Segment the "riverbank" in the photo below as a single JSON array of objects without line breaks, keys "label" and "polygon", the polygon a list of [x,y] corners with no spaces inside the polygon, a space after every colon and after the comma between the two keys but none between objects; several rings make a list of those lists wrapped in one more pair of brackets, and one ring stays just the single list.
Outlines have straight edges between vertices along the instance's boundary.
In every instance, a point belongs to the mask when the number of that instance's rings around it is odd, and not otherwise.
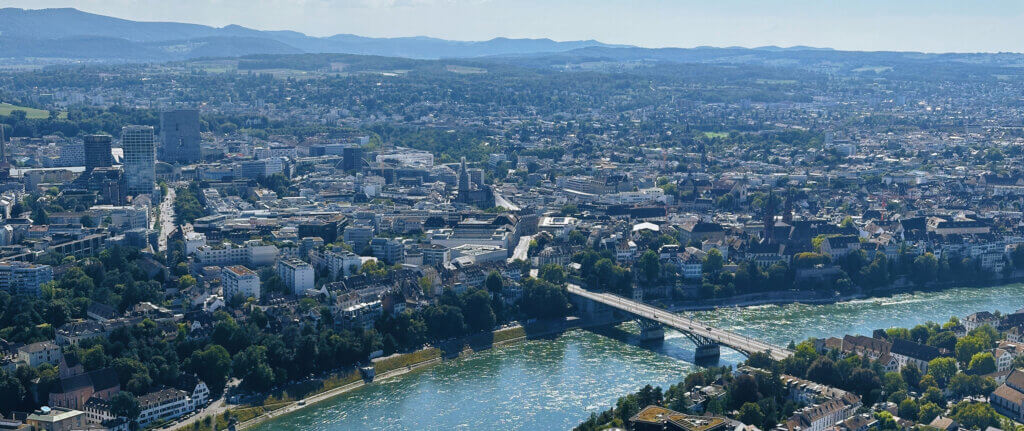
[{"label": "riverbank", "polygon": [[[409,431],[427,429],[570,429],[588,416],[613,405],[618,397],[639,390],[638,381],[667,388],[698,368],[693,362],[693,343],[683,335],[668,332],[663,343],[635,343],[637,327],[631,323],[620,327],[591,330],[569,330],[549,338],[531,332],[527,341],[512,342],[506,347],[476,352],[457,361],[443,361],[419,371],[371,385],[304,410],[270,420],[247,431],[307,430],[312,431]],[[714,326],[780,345],[813,337],[820,338],[850,334],[870,335],[875,328],[908,327],[924,321],[946,322],[950,316],[963,316],[982,310],[1012,312],[1024,306],[1024,286],[1014,285],[985,288],[970,287],[840,302],[836,304],[722,308],[718,310],[694,312],[693,317]],[[720,364],[733,364],[745,358],[731,349],[722,349]]]},{"label": "riverbank", "polygon": [[912,284],[908,282],[895,283],[885,288],[875,288],[868,292],[860,292],[843,295],[820,296],[814,292],[802,291],[790,291],[755,293],[740,295],[724,298],[697,300],[671,301],[663,305],[666,310],[674,312],[693,311],[707,311],[722,308],[726,308],[797,304],[818,305],[833,304],[864,299],[892,297],[896,295],[935,292],[940,292],[951,289],[970,288],[989,288],[1024,283],[1024,272],[1018,271],[1011,276],[988,281],[980,281],[973,285],[959,285],[954,282],[933,282],[923,286]]},{"label": "riverbank", "polygon": [[432,347],[415,352],[391,356],[374,364],[375,374],[371,381],[360,380],[294,401],[236,424],[236,430],[242,430],[253,427],[269,420],[294,413],[344,394],[378,382],[394,378],[441,363],[448,359],[453,359],[491,348],[507,346],[521,342],[531,338],[545,337],[560,334],[579,325],[579,319],[572,318],[559,322],[543,322],[524,325],[516,325],[490,332],[490,343],[482,344],[480,339],[483,334],[477,334],[447,343],[453,347],[458,343],[462,346],[455,355],[450,356],[441,349]]}]

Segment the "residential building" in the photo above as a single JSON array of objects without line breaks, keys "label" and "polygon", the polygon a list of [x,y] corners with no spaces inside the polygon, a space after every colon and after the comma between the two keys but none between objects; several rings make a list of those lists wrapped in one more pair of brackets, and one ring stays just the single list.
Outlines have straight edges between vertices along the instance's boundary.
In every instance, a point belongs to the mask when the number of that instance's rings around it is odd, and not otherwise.
[{"label": "residential building", "polygon": [[992,406],[999,412],[1018,422],[1024,421],[1024,371],[1015,368],[1007,377],[1005,382],[1001,385],[989,396],[989,400]]},{"label": "residential building", "polygon": [[144,427],[151,422],[169,420],[185,415],[194,409],[187,392],[176,389],[163,389],[137,397],[140,408],[140,413],[136,421],[139,425]]},{"label": "residential building", "polygon": [[928,372],[928,362],[940,356],[940,352],[935,347],[920,344],[901,339],[893,340],[893,342],[890,353],[897,362],[900,369],[910,364],[914,364],[923,374]]},{"label": "residential building", "polygon": [[222,271],[222,283],[224,298],[228,300],[239,294],[244,298],[251,298],[260,299],[260,290],[261,286],[258,274],[250,269],[240,265],[236,265],[225,267]]},{"label": "residential building", "polygon": [[286,260],[280,260],[277,265],[278,274],[293,293],[298,294],[315,287],[315,272],[313,268],[309,263],[296,259],[288,259]]},{"label": "residential building", "polygon": [[51,341],[44,341],[26,345],[18,348],[18,361],[34,368],[38,367],[43,364],[57,365],[62,358],[61,347]]},{"label": "residential building", "polygon": [[87,426],[86,415],[84,412],[72,409],[56,407],[44,407],[37,410],[27,416],[25,423],[30,426],[36,431],[72,431],[82,429]]},{"label": "residential building", "polygon": [[48,265],[39,265],[16,261],[10,261],[6,262],[0,262],[0,290],[4,290],[14,294],[25,294],[38,296],[43,285],[53,280],[53,273],[52,268]]}]

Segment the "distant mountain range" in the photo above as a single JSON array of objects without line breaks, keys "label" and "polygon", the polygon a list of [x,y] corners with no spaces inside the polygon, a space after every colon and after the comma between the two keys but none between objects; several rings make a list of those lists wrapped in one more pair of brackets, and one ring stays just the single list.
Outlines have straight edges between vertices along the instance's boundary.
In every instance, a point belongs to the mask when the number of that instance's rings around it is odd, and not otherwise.
[{"label": "distant mountain range", "polygon": [[196,59],[290,54],[356,54],[420,60],[445,59],[466,59],[538,67],[591,67],[596,64],[617,63],[681,63],[754,64],[779,67],[799,67],[827,71],[869,72],[899,70],[901,65],[941,65],[944,70],[955,71],[968,68],[979,73],[997,73],[983,67],[1007,68],[1014,73],[1024,67],[1024,55],[1013,53],[977,53],[928,54],[913,52],[874,52],[842,51],[804,46],[787,47],[767,46],[754,48],[732,47],[659,48],[655,49],[607,44],[592,40],[559,42],[548,39],[520,39],[498,38],[477,42],[455,41],[425,37],[374,38],[343,34],[326,37],[314,37],[293,31],[263,31],[232,25],[219,28],[194,24],[167,22],[140,22],[93,14],[70,8],[29,10],[14,8],[0,9],[0,62],[41,61],[161,62]]},{"label": "distant mountain range", "polygon": [[482,57],[487,56],[563,52],[586,47],[608,47],[613,46],[591,40],[559,42],[548,39],[519,39],[497,38],[486,41],[472,42],[454,41],[425,37],[373,38],[344,34],[327,37],[312,37],[295,31],[261,31],[234,25],[219,28],[194,24],[167,22],[140,22],[93,14],[70,8],[29,10],[14,8],[0,9],[0,57],[15,58],[57,58],[110,61],[162,61],[190,59],[204,57],[232,57],[256,54],[341,53],[424,59]]}]

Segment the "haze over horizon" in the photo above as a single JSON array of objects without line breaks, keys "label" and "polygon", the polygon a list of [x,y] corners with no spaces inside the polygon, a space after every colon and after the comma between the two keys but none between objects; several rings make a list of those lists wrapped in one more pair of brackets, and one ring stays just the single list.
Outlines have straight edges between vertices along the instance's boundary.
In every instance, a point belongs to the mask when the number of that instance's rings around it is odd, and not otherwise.
[{"label": "haze over horizon", "polygon": [[172,3],[144,0],[3,0],[0,6],[32,9],[66,7],[130,20],[187,22],[218,27],[234,24],[261,30],[293,30],[313,36],[327,36],[342,33],[373,37],[426,36],[452,40],[487,40],[497,37],[524,38],[548,38],[561,41],[594,39],[606,43],[647,47],[744,46],[806,46],[863,51],[983,52],[1024,52],[1018,41],[1024,40],[1024,2],[1005,0],[970,2],[911,0],[895,3],[878,0],[851,2],[803,0],[722,0],[717,2],[645,0],[630,1],[606,0],[575,1],[569,0],[182,0]]}]

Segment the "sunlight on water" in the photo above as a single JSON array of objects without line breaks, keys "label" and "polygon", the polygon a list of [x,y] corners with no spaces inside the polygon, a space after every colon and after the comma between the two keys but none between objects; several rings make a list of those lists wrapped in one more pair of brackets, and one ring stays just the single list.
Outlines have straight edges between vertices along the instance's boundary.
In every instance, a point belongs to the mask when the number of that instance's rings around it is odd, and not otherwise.
[{"label": "sunlight on water", "polygon": [[[667,330],[665,343],[655,346],[639,347],[631,334],[639,332],[636,325],[626,323],[617,330],[571,331],[553,340],[535,340],[484,352],[377,383],[254,428],[259,431],[288,430],[342,431],[357,430],[457,430],[569,429],[592,413],[608,408],[618,397],[648,384],[666,386],[680,381],[692,370],[693,346],[683,334]],[[873,329],[912,325],[926,321],[945,322],[952,315],[962,316],[981,310],[1012,312],[1024,306],[1021,284],[983,289],[963,289],[853,301],[839,304],[766,306],[688,313],[711,324],[781,344],[813,337],[839,336],[856,333],[869,335]],[[722,363],[734,363],[743,359],[738,353],[722,348]]]}]

